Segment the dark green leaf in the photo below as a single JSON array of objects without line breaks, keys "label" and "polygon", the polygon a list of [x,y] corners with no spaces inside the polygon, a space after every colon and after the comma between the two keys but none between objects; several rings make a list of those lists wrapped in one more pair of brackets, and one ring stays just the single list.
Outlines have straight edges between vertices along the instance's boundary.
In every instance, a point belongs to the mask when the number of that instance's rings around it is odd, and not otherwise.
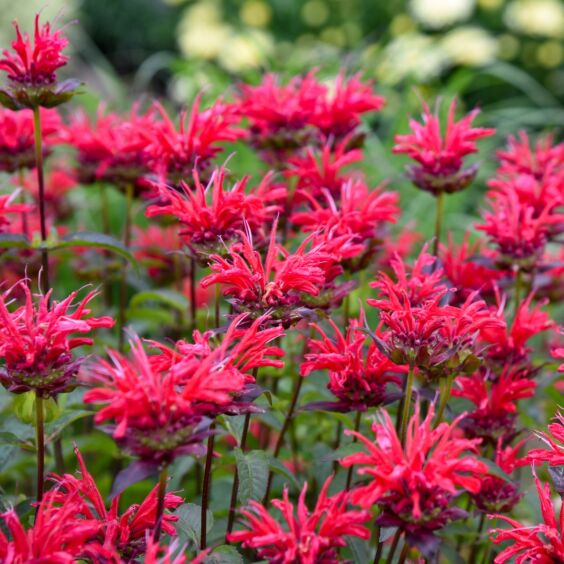
[{"label": "dark green leaf", "polygon": [[277,459],[270,457],[270,470],[275,473],[280,475],[289,480],[298,491],[300,489],[300,485],[294,475]]},{"label": "dark green leaf", "polygon": [[[187,503],[180,506],[174,513],[179,519],[176,525],[177,532],[181,540],[193,542],[197,546],[199,546],[201,533],[201,506],[193,503]],[[213,526],[213,514],[209,509],[207,512],[207,533],[210,532]]]},{"label": "dark green leaf", "polygon": [[204,560],[204,564],[243,564],[243,559],[235,547],[226,545],[222,545],[214,549],[212,553],[207,556]]},{"label": "dark green leaf", "polygon": [[28,239],[24,235],[16,234],[4,233],[0,235],[0,248],[31,248],[31,245]]},{"label": "dark green leaf", "polygon": [[93,415],[92,411],[84,410],[80,410],[68,409],[56,419],[45,426],[46,436],[48,442],[52,441],[69,425],[76,421],[85,417]]},{"label": "dark green leaf", "polygon": [[352,552],[353,558],[353,562],[356,564],[364,564],[370,561],[367,542],[360,539],[356,537],[346,537],[347,543]]},{"label": "dark green leaf", "polygon": [[145,302],[150,301],[165,305],[181,312],[187,312],[189,307],[189,300],[182,294],[173,290],[167,289],[154,289],[140,292],[133,296],[130,302],[130,306],[134,308]]},{"label": "dark green leaf", "polygon": [[66,236],[55,243],[50,249],[55,250],[63,248],[76,247],[92,247],[107,250],[121,256],[130,262],[135,264],[135,259],[129,250],[118,240],[106,234],[93,232],[77,232]]},{"label": "dark green leaf", "polygon": [[245,505],[251,500],[261,500],[266,490],[269,471],[269,465],[268,456],[264,451],[254,450],[244,454],[238,447],[235,451],[236,461],[239,479],[239,485],[238,496],[241,503]]}]

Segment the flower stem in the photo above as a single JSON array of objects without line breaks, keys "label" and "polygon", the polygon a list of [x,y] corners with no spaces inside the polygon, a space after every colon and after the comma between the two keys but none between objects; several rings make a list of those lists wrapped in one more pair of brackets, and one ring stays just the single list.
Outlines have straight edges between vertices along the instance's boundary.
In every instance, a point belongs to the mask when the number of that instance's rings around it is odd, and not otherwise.
[{"label": "flower stem", "polygon": [[[340,448],[341,437],[342,433],[342,422],[339,420],[337,423],[337,429],[334,443],[333,444],[333,450],[336,451]],[[340,467],[338,460],[334,460],[333,465],[333,474],[336,475]]]},{"label": "flower stem", "polygon": [[486,514],[482,512],[479,522],[476,537],[473,542],[472,545],[468,561],[469,563],[474,564],[476,563],[477,556],[479,551],[481,547],[481,542],[480,538],[482,534],[485,524],[485,520]]},{"label": "flower stem", "polygon": [[515,303],[515,311],[516,313],[520,305],[523,282],[522,277],[522,270],[518,266],[515,275],[514,295]]},{"label": "flower stem", "polygon": [[442,226],[444,206],[444,193],[440,191],[436,198],[436,207],[435,230],[435,235],[433,245],[433,255],[438,258]]},{"label": "flower stem", "polygon": [[196,295],[196,262],[194,258],[191,258],[190,261],[190,332],[194,331],[196,328],[196,318],[197,314]]},{"label": "flower stem", "polygon": [[[232,531],[234,526],[236,505],[239,485],[239,479],[237,467],[236,466],[232,488],[228,520],[225,543],[229,545],[228,536]],[[250,421],[250,413],[246,413],[241,438],[240,449],[245,453],[248,432]]]},{"label": "flower stem", "polygon": [[403,447],[405,445],[408,422],[410,411],[412,394],[414,379],[414,367],[410,365],[407,377],[404,396],[401,417],[400,436]]},{"label": "flower stem", "polygon": [[440,395],[439,406],[437,414],[436,426],[438,426],[442,421],[444,413],[448,400],[450,397],[454,376],[454,373],[450,373],[445,380],[443,377],[440,381]]},{"label": "flower stem", "polygon": [[[346,483],[345,490],[349,491],[352,483],[353,471],[354,466],[351,465],[348,470],[347,478]],[[361,412],[360,410],[356,412],[354,430],[357,434],[360,428],[361,418]],[[357,437],[353,436],[352,444],[357,443]]]},{"label": "flower stem", "polygon": [[213,458],[213,453],[215,438],[215,434],[214,432],[216,424],[214,420],[210,427],[211,434],[209,435],[207,443],[207,451],[206,456],[202,489],[201,523],[201,528],[200,547],[202,550],[206,548],[207,542],[207,513],[209,502],[211,487],[211,474]]},{"label": "flower stem", "polygon": [[[119,347],[120,352],[124,352],[125,342],[124,328],[127,321],[126,317],[127,299],[127,274],[128,266],[126,261],[124,261],[121,274],[120,285],[119,310],[118,321],[118,329],[119,333],[118,338]],[[123,243],[126,248],[129,248],[131,241],[132,213],[134,192],[134,186],[132,182],[128,182],[125,187],[126,193],[126,212],[125,223],[123,233]]]},{"label": "flower stem", "polygon": [[[102,232],[107,235],[110,235],[109,208],[107,193],[107,188],[105,183],[101,183],[99,186],[100,190],[100,200],[101,206],[100,210],[102,222]],[[104,261],[103,274],[104,278],[103,282],[104,294],[104,304],[108,309],[112,304],[112,288],[110,274],[108,266],[108,262],[110,255],[108,251],[103,251]]]},{"label": "flower stem", "polygon": [[35,410],[36,420],[36,438],[37,460],[37,502],[40,503],[43,498],[44,486],[45,447],[44,424],[44,411],[43,398],[36,392]]},{"label": "flower stem", "polygon": [[[400,540],[402,532],[401,528],[398,528],[394,536],[386,562],[386,564],[390,564],[393,562],[393,558]],[[375,559],[374,564],[377,564],[377,561]]]},{"label": "flower stem", "polygon": [[166,490],[168,475],[168,466],[165,464],[162,468],[159,475],[159,484],[157,498],[157,505],[155,523],[153,537],[154,542],[158,542],[161,534],[163,516],[164,514]]},{"label": "flower stem", "polygon": [[[37,176],[39,199],[40,228],[41,240],[44,244],[47,239],[47,230],[45,204],[44,164],[43,161],[42,136],[40,107],[38,106],[33,108],[35,143],[35,156]],[[47,249],[43,246],[41,250],[42,273],[40,290],[45,294],[49,291],[50,287],[49,265]]]},{"label": "flower stem", "polygon": [[[280,453],[283,444],[285,436],[293,416],[304,378],[296,371],[296,379],[294,385],[294,389],[290,405],[285,417],[282,428],[278,437],[274,451],[273,456],[276,460]],[[270,470],[268,477],[267,485],[263,501],[263,505],[267,504],[269,499],[271,486],[272,486],[273,472]]]}]

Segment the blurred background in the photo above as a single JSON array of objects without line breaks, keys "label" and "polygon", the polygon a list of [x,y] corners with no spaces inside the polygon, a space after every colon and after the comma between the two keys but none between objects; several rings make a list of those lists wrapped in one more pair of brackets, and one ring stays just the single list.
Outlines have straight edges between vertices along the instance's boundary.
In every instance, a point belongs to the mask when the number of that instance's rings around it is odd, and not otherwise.
[{"label": "blurred background", "polygon": [[[7,44],[14,35],[9,21],[17,17],[25,29],[31,28],[34,13],[40,9],[44,18],[58,17],[61,23],[77,20],[65,29],[74,50],[70,69],[66,69],[65,76],[77,76],[85,82],[84,94],[71,103],[94,109],[101,99],[116,110],[126,110],[137,97],[148,104],[154,96],[163,99],[166,105],[177,108],[190,104],[197,92],[203,91],[209,102],[220,94],[228,97],[240,81],[257,82],[264,71],[276,71],[285,78],[317,68],[320,78],[331,80],[341,67],[351,72],[362,71],[364,77],[375,81],[376,89],[388,99],[384,110],[370,116],[367,126],[373,134],[367,138],[364,167],[374,183],[389,177],[401,194],[406,217],[421,222],[425,233],[431,197],[412,188],[402,175],[405,159],[390,154],[394,134],[407,132],[409,115],[419,115],[422,99],[432,102],[438,95],[447,100],[455,96],[461,100],[460,113],[478,104],[482,111],[477,123],[498,128],[498,136],[481,142],[481,166],[476,189],[449,198],[451,213],[446,227],[457,232],[468,225],[468,216],[476,213],[485,178],[495,169],[494,149],[503,145],[506,136],[524,128],[534,135],[549,130],[558,138],[564,124],[564,3],[560,0],[47,0],[28,0],[18,3],[8,0],[0,0],[3,17],[0,30],[0,43]],[[250,151],[242,145],[229,165],[237,173],[255,172],[260,164],[249,162]]]}]

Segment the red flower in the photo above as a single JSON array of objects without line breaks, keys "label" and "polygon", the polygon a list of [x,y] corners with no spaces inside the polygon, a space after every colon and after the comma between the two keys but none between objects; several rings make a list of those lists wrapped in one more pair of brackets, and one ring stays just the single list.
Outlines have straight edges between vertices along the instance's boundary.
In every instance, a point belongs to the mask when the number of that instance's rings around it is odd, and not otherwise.
[{"label": "red flower", "polygon": [[[16,111],[0,108],[0,171],[10,173],[18,172],[23,169],[35,167],[35,148],[33,114],[31,110],[27,109]],[[40,109],[42,128],[42,144],[44,156],[49,154],[54,141],[52,136],[61,126],[61,118],[55,109]]]},{"label": "red flower", "polygon": [[461,423],[467,434],[472,437],[480,437],[495,445],[500,437],[514,432],[514,427],[517,415],[517,401],[534,396],[536,382],[524,376],[519,370],[512,368],[506,368],[496,380],[490,381],[487,374],[477,372],[468,377],[459,376],[455,381],[455,387],[452,391],[453,397],[461,397],[469,400],[476,406],[475,410],[468,413]]},{"label": "red flower", "polygon": [[[286,327],[301,317],[300,310],[304,305],[301,294],[309,296],[319,296],[331,268],[336,261],[336,257],[325,250],[324,245],[313,245],[307,250],[315,235],[308,236],[292,255],[276,243],[277,219],[273,224],[267,255],[264,261],[254,248],[251,234],[240,232],[241,241],[230,248],[230,257],[226,259],[218,255],[212,255],[210,265],[212,272],[200,282],[204,288],[212,284],[223,284],[227,287],[223,292],[225,296],[232,296],[232,302],[237,312],[250,312],[254,316],[261,315],[269,311],[273,320],[281,320]],[[277,258],[282,255],[282,259]]]},{"label": "red flower", "polygon": [[[564,359],[564,347],[557,347],[552,350],[552,356],[556,359]],[[558,367],[558,372],[564,373],[564,363]]]},{"label": "red flower", "polygon": [[284,172],[284,177],[296,179],[296,192],[294,205],[303,200],[306,193],[315,198],[323,196],[328,191],[334,199],[339,199],[343,185],[350,180],[360,179],[358,174],[342,172],[344,168],[363,159],[363,152],[359,149],[350,149],[346,139],[335,145],[327,142],[319,150],[308,147],[304,154],[289,159],[287,168]]},{"label": "red flower", "polygon": [[444,377],[462,372],[471,373],[476,369],[484,348],[479,338],[484,338],[490,331],[503,325],[482,300],[476,299],[476,293],[470,295],[459,307],[440,304],[450,290],[440,281],[443,272],[439,269],[426,275],[426,268],[436,260],[423,252],[419,257],[409,275],[403,262],[398,259],[393,266],[399,282],[394,282],[385,273],[381,273],[378,280],[370,285],[380,288],[381,299],[369,299],[368,304],[380,309],[380,319],[385,327],[381,347],[393,362],[417,367],[430,379]]},{"label": "red flower", "polygon": [[[113,497],[109,511],[93,478],[88,471],[79,450],[75,447],[74,451],[80,466],[80,479],[68,473],[62,476],[52,475],[57,487],[52,490],[53,500],[62,504],[69,498],[75,500],[75,518],[81,518],[87,522],[98,521],[100,525],[99,539],[104,551],[126,561],[131,561],[144,553],[146,544],[146,534],[154,529],[157,513],[157,494],[158,486],[154,487],[141,504],[132,505],[123,513],[119,515],[120,496]],[[185,500],[169,491],[164,498],[164,511],[161,523],[162,532],[174,536],[176,532],[173,524],[179,519],[165,510],[175,509]]]},{"label": "red flower", "polygon": [[33,527],[26,531],[14,509],[11,509],[1,515],[5,525],[12,538],[8,540],[3,530],[0,530],[0,560],[5,564],[26,564],[34,562],[58,564],[72,564],[83,557],[89,549],[99,552],[101,546],[93,541],[101,528],[100,523],[95,519],[83,519],[79,517],[79,500],[73,496],[64,496],[61,504],[55,502],[60,500],[57,490],[46,493],[39,505]]},{"label": "red flower", "polygon": [[360,124],[360,115],[368,112],[381,110],[385,102],[384,98],[373,93],[372,84],[363,84],[360,80],[360,74],[355,75],[346,80],[344,72],[340,72],[330,93],[319,99],[315,112],[312,118],[312,122],[320,131],[326,139],[334,139],[338,140],[352,133]]},{"label": "red flower", "polygon": [[550,434],[546,433],[538,433],[538,437],[547,445],[548,449],[544,448],[530,450],[527,456],[527,461],[532,463],[541,462],[548,462],[550,466],[564,466],[564,415],[560,412],[556,414],[554,423],[548,425],[548,429]]},{"label": "red flower", "polygon": [[249,504],[249,508],[240,511],[247,520],[248,530],[234,532],[229,535],[229,542],[241,542],[244,547],[257,549],[259,559],[265,559],[274,564],[313,564],[323,562],[337,562],[337,549],[347,545],[346,536],[356,537],[369,540],[370,534],[364,523],[371,517],[367,511],[347,510],[348,492],[343,491],[331,497],[326,496],[332,478],[328,478],[321,489],[314,510],[310,513],[305,503],[307,483],[303,487],[297,505],[297,514],[289,499],[286,487],[283,493],[283,499],[275,499],[270,502],[281,514],[287,526],[283,527],[267,512],[265,507],[252,499]]},{"label": "red flower", "polygon": [[6,226],[10,224],[9,219],[5,216],[8,214],[29,212],[33,207],[26,204],[14,204],[13,202],[19,193],[15,192],[14,193],[0,196],[0,233],[4,231]]},{"label": "red flower", "polygon": [[533,562],[541,564],[549,564],[564,560],[564,544],[562,536],[564,513],[560,511],[560,518],[557,520],[550,496],[550,487],[547,483],[543,484],[539,481],[533,469],[534,478],[539,498],[544,524],[531,526],[523,524],[513,519],[503,515],[489,515],[490,519],[498,518],[508,523],[513,528],[509,529],[493,529],[490,533],[492,542],[496,544],[508,541],[512,543],[496,556],[495,564],[502,564],[514,558],[517,564],[523,564],[527,562]]},{"label": "red flower", "polygon": [[[79,292],[73,292],[61,302],[51,301],[51,293],[35,296],[35,302],[25,280],[21,280],[13,287],[3,293],[0,300],[0,358],[4,358],[4,365],[0,370],[0,381],[9,390],[15,393],[21,393],[33,390],[44,397],[53,396],[69,388],[82,360],[73,358],[72,349],[80,346],[92,344],[92,339],[85,337],[69,337],[74,333],[87,334],[94,328],[113,327],[114,321],[109,317],[86,317],[90,312],[87,305],[98,294],[94,291],[90,292],[75,307],[74,300]],[[15,288],[25,294],[25,304],[12,310],[8,309]]]},{"label": "red flower", "polygon": [[216,157],[222,150],[221,142],[233,142],[247,134],[244,130],[236,127],[240,119],[233,105],[226,104],[219,100],[213,106],[206,110],[200,110],[200,102],[201,96],[197,96],[195,100],[189,115],[184,110],[180,115],[178,130],[165,110],[158,102],[153,103],[163,121],[151,131],[151,139],[148,144],[147,151],[153,164],[153,168],[162,180],[176,186],[183,177],[190,176],[193,169],[197,167],[201,171],[206,171],[212,159]]},{"label": "red flower", "polygon": [[471,244],[468,232],[460,245],[456,245],[449,234],[448,245],[440,245],[440,257],[445,276],[453,287],[456,288],[456,292],[452,294],[450,304],[458,304],[464,301],[471,293],[479,291],[481,296],[485,297],[493,294],[495,281],[503,276],[503,272],[494,268],[492,262],[494,257],[485,246],[483,240],[479,239]]},{"label": "red flower", "polygon": [[318,231],[324,229],[331,230],[336,235],[351,235],[353,243],[357,244],[361,256],[345,265],[349,270],[356,271],[363,268],[368,264],[384,238],[384,223],[395,223],[400,210],[397,205],[399,200],[399,194],[392,192],[384,192],[380,186],[370,191],[363,181],[350,181],[341,186],[340,199],[336,202],[328,190],[323,190],[323,194],[315,198],[304,190],[303,197],[309,203],[310,209],[306,211],[294,213],[290,218],[291,222],[304,228],[305,232]]},{"label": "red flower", "polygon": [[383,511],[377,522],[384,527],[402,527],[406,532],[408,542],[420,547],[426,543],[435,546],[438,542],[432,532],[442,527],[450,520],[462,517],[465,513],[450,505],[454,496],[461,491],[479,492],[481,477],[489,471],[487,466],[471,454],[476,453],[480,439],[470,440],[456,437],[456,426],[460,417],[451,424],[443,422],[433,429],[434,406],[430,405],[428,414],[422,422],[418,403],[408,425],[405,448],[401,444],[393,423],[388,413],[381,411],[376,422],[371,426],[376,438],[373,442],[358,432],[346,431],[361,442],[367,450],[346,457],[340,462],[343,467],[357,466],[357,474],[368,479],[366,483],[355,488],[351,494],[351,502],[369,510],[377,503]]},{"label": "red flower", "polygon": [[557,201],[549,201],[543,204],[543,209],[539,213],[533,206],[521,201],[515,191],[507,191],[502,194],[495,194],[490,200],[491,211],[485,212],[483,216],[483,223],[475,225],[477,230],[484,231],[509,265],[517,261],[525,268],[534,267],[542,256],[546,244],[554,232],[559,232],[564,224],[564,214],[556,212]]},{"label": "red flower", "polygon": [[281,208],[276,205],[268,205],[269,201],[285,198],[285,189],[271,189],[271,175],[266,175],[257,188],[246,193],[246,187],[249,180],[248,176],[239,181],[228,191],[225,185],[225,171],[223,167],[214,171],[207,186],[202,185],[197,170],[193,171],[194,190],[183,182],[179,183],[182,192],[161,185],[158,190],[162,200],[167,203],[148,206],[146,216],[169,215],[175,216],[182,226],[180,233],[182,240],[188,247],[193,256],[206,263],[210,256],[215,254],[224,255],[232,242],[240,240],[240,231],[247,227],[256,238],[265,240],[262,231],[264,223],[273,218],[274,213]]},{"label": "red flower", "polygon": [[28,34],[22,36],[17,22],[13,23],[16,33],[16,38],[12,43],[13,53],[4,49],[2,53],[3,57],[0,61],[0,70],[7,72],[10,79],[18,83],[40,86],[56,82],[56,72],[60,67],[65,66],[69,58],[61,53],[68,45],[68,41],[62,34],[61,30],[52,32],[50,23],[46,23],[39,27],[39,13],[35,18],[35,27],[33,43]]},{"label": "red flower", "polygon": [[328,320],[337,340],[333,340],[316,324],[311,325],[319,334],[322,340],[309,339],[308,343],[309,351],[306,355],[300,370],[302,376],[306,376],[315,370],[329,370],[329,381],[327,388],[340,400],[332,407],[337,410],[352,411],[359,410],[364,411],[371,407],[382,405],[390,396],[386,389],[387,384],[399,385],[401,381],[397,374],[406,372],[405,367],[397,366],[381,353],[372,340],[365,351],[366,334],[361,330],[364,323],[364,313],[359,320],[352,319],[347,329],[346,336],[342,334],[337,325],[332,320]]},{"label": "red flower", "polygon": [[237,318],[230,326],[220,346],[214,348],[210,346],[211,333],[194,332],[194,343],[190,344],[180,341],[173,350],[151,341],[152,346],[160,350],[160,354],[148,356],[137,337],[131,342],[132,350],[129,360],[114,351],[110,351],[111,364],[102,360],[92,367],[88,380],[100,383],[101,387],[87,391],[84,397],[85,403],[100,403],[105,406],[96,414],[95,421],[99,423],[110,420],[116,424],[111,429],[115,439],[136,455],[157,462],[169,462],[180,454],[201,452],[205,429],[200,424],[203,416],[212,417],[221,413],[249,408],[245,397],[238,398],[249,384],[255,383],[248,371],[260,366],[280,366],[280,362],[265,357],[283,355],[279,348],[266,346],[269,341],[281,335],[281,331],[276,329],[258,333],[258,328],[263,319],[259,319],[245,332],[238,328],[243,318]]},{"label": "red flower", "polygon": [[123,188],[127,183],[132,183],[138,188],[147,188],[147,182],[142,178],[151,172],[149,155],[146,149],[151,140],[152,132],[157,126],[155,111],[151,109],[143,114],[139,114],[136,104],[127,119],[112,113],[104,114],[103,106],[99,107],[95,120],[91,122],[87,116],[81,112],[74,115],[69,126],[62,132],[61,139],[76,149],[78,162],[77,171],[81,182],[87,184],[102,181],[113,183]]},{"label": "red flower", "polygon": [[22,36],[17,22],[13,23],[16,33],[16,38],[11,45],[13,51],[3,50],[0,62],[0,70],[7,73],[10,84],[9,88],[0,92],[0,98],[3,104],[13,109],[20,107],[53,107],[70,99],[79,84],[75,81],[67,81],[57,85],[56,71],[67,64],[69,58],[61,53],[68,45],[68,41],[62,34],[62,30],[52,31],[50,23],[39,25],[39,13],[35,18],[35,27],[33,41],[27,33]]},{"label": "red flower", "polygon": [[475,109],[458,122],[454,120],[456,102],[452,101],[449,107],[446,129],[443,137],[438,114],[433,115],[428,106],[424,104],[423,124],[410,119],[411,134],[395,136],[396,144],[392,151],[396,153],[404,153],[420,164],[408,167],[408,177],[418,187],[435,195],[442,192],[452,193],[462,190],[471,183],[477,172],[477,164],[463,169],[463,158],[469,154],[477,152],[476,140],[493,135],[496,130],[484,128],[472,128],[471,125],[479,110]]},{"label": "red flower", "polygon": [[311,125],[311,121],[316,109],[319,98],[325,95],[327,89],[317,82],[313,71],[305,76],[293,78],[287,85],[280,85],[278,77],[268,73],[258,86],[242,85],[239,110],[242,116],[247,117],[250,123],[251,141],[261,152],[266,160],[274,165],[282,163],[288,153],[305,146],[314,137],[315,131]]}]

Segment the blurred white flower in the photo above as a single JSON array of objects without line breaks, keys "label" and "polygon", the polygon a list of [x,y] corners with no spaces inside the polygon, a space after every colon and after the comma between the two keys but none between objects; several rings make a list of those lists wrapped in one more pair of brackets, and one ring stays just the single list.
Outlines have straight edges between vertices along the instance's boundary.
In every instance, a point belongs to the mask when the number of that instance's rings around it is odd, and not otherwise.
[{"label": "blurred white flower", "polygon": [[475,7],[475,0],[410,0],[410,10],[415,18],[425,26],[434,29],[439,29],[467,19],[471,16]]},{"label": "blurred white flower", "polygon": [[240,33],[233,33],[224,45],[218,57],[218,62],[226,69],[232,72],[238,72],[258,67],[264,63],[266,57],[272,50],[272,39],[266,34],[257,30],[249,30],[248,32]]},{"label": "blurred white flower", "polygon": [[517,31],[530,35],[537,35],[551,37],[564,37],[564,3],[560,0],[515,0],[508,5],[504,15],[504,20],[508,26]]},{"label": "blurred white flower", "polygon": [[442,47],[445,51],[456,64],[472,66],[480,66],[492,62],[496,57],[498,46],[497,40],[482,29],[477,27],[465,26],[453,30],[445,35],[441,42]]},{"label": "blurred white flower", "polygon": [[425,82],[439,75],[448,64],[448,56],[440,46],[430,37],[419,33],[410,33],[398,37],[388,44],[384,49],[378,71],[378,75],[382,81],[391,84],[396,83],[407,77],[412,77],[418,81]]}]

